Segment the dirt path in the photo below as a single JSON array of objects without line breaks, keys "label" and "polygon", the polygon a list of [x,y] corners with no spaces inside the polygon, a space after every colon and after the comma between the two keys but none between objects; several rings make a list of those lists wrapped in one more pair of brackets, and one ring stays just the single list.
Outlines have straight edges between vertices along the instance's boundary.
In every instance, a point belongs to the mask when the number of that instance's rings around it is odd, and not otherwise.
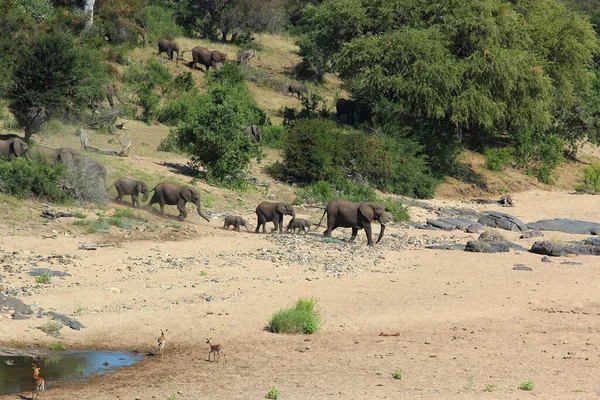
[{"label": "dirt path", "polygon": [[[57,231],[56,239],[43,239],[38,231],[24,229],[11,236],[0,236],[3,283],[7,290],[26,286],[32,295],[20,297],[27,303],[73,316],[86,326],[79,331],[62,328],[62,340],[71,348],[117,349],[156,352],[155,341],[163,328],[168,340],[163,357],[152,357],[116,373],[57,388],[49,381],[47,399],[164,399],[175,393],[178,399],[261,399],[273,385],[281,394],[281,399],[373,399],[424,398],[467,399],[484,396],[491,398],[523,398],[530,395],[517,387],[529,379],[536,385],[532,394],[539,398],[595,398],[600,391],[600,350],[598,284],[600,261],[592,256],[553,259],[553,263],[541,263],[541,256],[523,252],[485,254],[423,249],[425,243],[465,242],[477,235],[453,232],[407,230],[391,226],[380,246],[366,248],[362,232],[354,244],[321,242],[320,232],[303,237],[226,232],[215,217],[209,225],[194,216],[169,238],[156,231],[145,238],[138,232],[109,235],[63,236],[68,225],[59,221],[43,228]],[[597,220],[596,198],[565,193],[533,191],[514,195],[516,208],[484,207],[511,213],[526,222],[544,218],[563,217]],[[311,336],[288,336],[269,333],[263,329],[273,312],[296,301],[300,297],[317,297],[325,318],[322,330]],[[12,320],[6,315],[0,319],[0,345],[46,346],[57,340],[36,329],[45,319]],[[70,275],[39,286],[28,272],[36,268],[50,268]],[[224,345],[228,362],[207,363],[207,336]],[[118,245],[93,251],[76,250],[80,242],[100,242],[114,240]],[[434,200],[430,204],[485,208],[457,202]],[[582,239],[581,235],[547,234],[547,238]],[[528,248],[535,239],[518,240],[515,232],[506,235]],[[512,270],[515,264],[526,264],[533,272]],[[485,383],[497,386],[495,393],[483,393]],[[401,368],[403,379],[393,380],[391,372]],[[337,237],[348,237],[350,232],[340,231]],[[185,236],[194,229],[193,238]]]}]

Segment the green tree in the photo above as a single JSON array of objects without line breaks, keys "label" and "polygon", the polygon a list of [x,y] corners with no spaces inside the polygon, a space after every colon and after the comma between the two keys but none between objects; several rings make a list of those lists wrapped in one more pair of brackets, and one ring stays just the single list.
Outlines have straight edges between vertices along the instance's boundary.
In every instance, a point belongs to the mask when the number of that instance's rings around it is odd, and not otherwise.
[{"label": "green tree", "polygon": [[89,103],[102,97],[102,85],[105,81],[106,76],[97,54],[83,47],[78,47],[70,34],[50,32],[42,35],[32,47],[24,49],[20,60],[14,72],[14,86],[9,92],[9,108],[25,131],[25,141],[29,141],[31,135],[37,132],[49,119],[68,119],[76,121],[84,117]]}]

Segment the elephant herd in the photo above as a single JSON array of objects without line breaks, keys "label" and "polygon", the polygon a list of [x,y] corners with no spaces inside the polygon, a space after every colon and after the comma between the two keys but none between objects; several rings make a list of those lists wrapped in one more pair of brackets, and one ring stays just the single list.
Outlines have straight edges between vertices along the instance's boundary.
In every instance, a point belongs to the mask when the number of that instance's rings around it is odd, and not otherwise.
[{"label": "elephant herd", "polygon": [[[159,56],[163,53],[166,53],[168,57],[171,61],[175,58],[177,64],[180,57],[187,51],[191,51],[193,60],[187,63],[188,68],[196,69],[196,64],[201,64],[205,66],[207,73],[210,67],[217,70],[217,64],[226,62],[227,54],[216,50],[209,50],[205,47],[201,46],[197,46],[190,50],[185,50],[181,51],[179,45],[166,39],[158,41],[158,51],[157,55]],[[174,52],[177,56],[173,56]]]}]

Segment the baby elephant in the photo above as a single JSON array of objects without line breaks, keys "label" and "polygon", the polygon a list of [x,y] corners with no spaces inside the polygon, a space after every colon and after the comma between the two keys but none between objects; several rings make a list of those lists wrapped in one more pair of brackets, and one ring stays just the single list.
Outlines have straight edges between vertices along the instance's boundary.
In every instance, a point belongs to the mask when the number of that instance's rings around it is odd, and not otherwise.
[{"label": "baby elephant", "polygon": [[239,233],[240,229],[240,225],[245,227],[247,231],[250,231],[248,227],[247,222],[246,220],[239,216],[227,216],[224,220],[224,224],[223,229],[227,229],[232,225],[234,226],[234,230],[238,231]]},{"label": "baby elephant", "polygon": [[108,190],[114,185],[116,189],[118,194],[115,198],[115,202],[121,203],[124,195],[131,195],[133,207],[140,207],[140,203],[138,197],[139,193],[143,194],[142,201],[144,202],[148,200],[149,190],[147,185],[144,181],[129,179],[131,178],[122,177],[107,189]]},{"label": "baby elephant", "polygon": [[307,234],[310,230],[311,223],[308,220],[300,218],[293,218],[288,224],[287,229],[286,227],[286,232],[287,232],[291,230],[293,234],[297,228],[298,229],[297,234],[300,234],[301,230],[304,234]]}]

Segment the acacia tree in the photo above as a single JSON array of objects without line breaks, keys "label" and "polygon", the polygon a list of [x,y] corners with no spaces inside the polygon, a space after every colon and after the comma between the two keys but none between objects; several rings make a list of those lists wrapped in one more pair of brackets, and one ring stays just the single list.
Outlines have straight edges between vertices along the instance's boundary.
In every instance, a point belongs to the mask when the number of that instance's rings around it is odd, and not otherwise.
[{"label": "acacia tree", "polygon": [[31,135],[39,131],[45,122],[55,118],[77,120],[83,117],[90,102],[102,98],[102,85],[107,77],[98,58],[93,52],[76,46],[74,39],[69,34],[51,32],[43,35],[31,48],[26,48],[14,72],[14,86],[9,92],[9,108],[25,131],[25,141],[29,141]]}]

